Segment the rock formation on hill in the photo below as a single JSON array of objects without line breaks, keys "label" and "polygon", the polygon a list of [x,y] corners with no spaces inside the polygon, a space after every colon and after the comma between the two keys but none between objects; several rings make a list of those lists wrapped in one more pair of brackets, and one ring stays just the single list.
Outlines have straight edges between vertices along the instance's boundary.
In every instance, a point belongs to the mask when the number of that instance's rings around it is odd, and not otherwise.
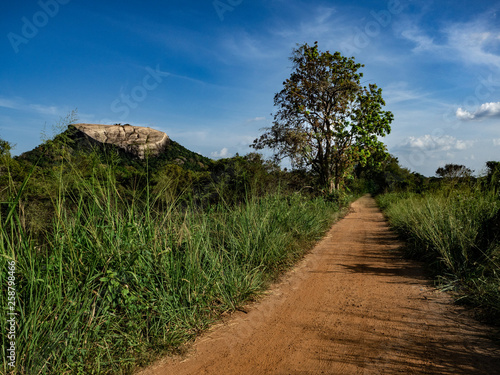
[{"label": "rock formation on hill", "polygon": [[143,160],[148,151],[150,156],[157,156],[164,151],[165,147],[169,144],[169,137],[163,132],[146,127],[142,127],[129,125],[111,125],[89,124],[73,124],[75,128],[85,134],[88,139],[97,142],[115,145],[136,156]]}]

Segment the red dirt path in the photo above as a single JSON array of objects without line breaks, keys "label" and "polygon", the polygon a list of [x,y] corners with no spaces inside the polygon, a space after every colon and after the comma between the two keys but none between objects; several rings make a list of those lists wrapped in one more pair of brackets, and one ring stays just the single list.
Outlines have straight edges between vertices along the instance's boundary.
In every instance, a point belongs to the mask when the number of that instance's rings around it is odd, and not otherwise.
[{"label": "red dirt path", "polygon": [[434,289],[425,277],[419,264],[402,259],[398,251],[401,246],[371,197],[365,196],[352,205],[352,212],[334,226],[320,243],[260,301],[246,307],[247,313],[238,312],[200,337],[184,357],[167,358],[142,371],[139,375],[228,374],[472,374],[500,374],[500,348],[487,339],[490,329],[472,320],[463,309],[453,306],[449,296]]}]

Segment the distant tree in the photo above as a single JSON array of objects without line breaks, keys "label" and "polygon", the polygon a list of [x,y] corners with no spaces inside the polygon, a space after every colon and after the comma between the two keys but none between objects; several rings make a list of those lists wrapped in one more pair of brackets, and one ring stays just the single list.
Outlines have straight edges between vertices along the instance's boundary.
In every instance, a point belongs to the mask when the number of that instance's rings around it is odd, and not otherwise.
[{"label": "distant tree", "polygon": [[10,189],[7,187],[12,186],[12,176],[18,176],[21,172],[18,164],[11,156],[10,152],[12,148],[11,143],[1,138],[0,139],[0,201],[3,201],[9,193]]},{"label": "distant tree", "polygon": [[498,161],[490,161],[486,162],[486,164],[487,169],[488,169],[486,178],[489,185],[493,187],[498,189],[500,186],[500,162]]},{"label": "distant tree", "polygon": [[0,157],[1,157],[5,156],[10,157],[10,150],[12,149],[12,145],[7,141],[3,139],[0,138]]},{"label": "distant tree", "polygon": [[363,74],[357,71],[365,65],[355,63],[354,57],[348,58],[338,53],[320,52],[316,41],[313,47],[305,43],[294,50],[291,58],[294,68],[290,77],[283,84],[283,89],[275,95],[274,102],[278,109],[274,116],[273,126],[265,129],[265,133],[255,140],[252,146],[257,149],[270,148],[274,150],[276,161],[289,157],[294,168],[310,170],[317,178],[320,186],[327,189],[331,192],[342,187],[347,176],[351,174],[356,164],[365,164],[373,152],[384,150],[384,145],[377,137],[388,135],[393,117],[391,112],[381,110],[385,103],[382,97],[382,91],[374,83],[363,87],[360,81]]},{"label": "distant tree", "polygon": [[488,161],[487,163],[486,161],[486,166],[488,169],[487,173],[489,174],[487,175],[492,175],[495,173],[496,173],[500,172],[500,162],[498,161]]},{"label": "distant tree", "polygon": [[468,168],[463,165],[453,164],[447,164],[443,167],[441,167],[437,169],[435,173],[440,177],[445,178],[453,178],[471,177],[473,172],[474,171]]},{"label": "distant tree", "polygon": [[396,156],[388,154],[382,154],[378,153],[373,155],[369,162],[366,166],[356,166],[356,177],[370,181],[371,193],[377,193],[393,191],[403,191],[408,190],[415,191],[419,191],[424,185],[425,178],[417,173],[413,172],[402,166]]}]

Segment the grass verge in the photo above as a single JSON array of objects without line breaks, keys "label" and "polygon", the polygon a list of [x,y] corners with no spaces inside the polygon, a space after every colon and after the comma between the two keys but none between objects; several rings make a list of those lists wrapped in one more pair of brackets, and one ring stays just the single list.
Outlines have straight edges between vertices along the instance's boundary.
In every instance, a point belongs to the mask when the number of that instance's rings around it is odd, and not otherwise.
[{"label": "grass verge", "polygon": [[500,202],[497,195],[492,191],[477,188],[463,187],[448,188],[433,192],[429,192],[422,195],[409,193],[391,193],[379,196],[377,200],[387,216],[392,226],[405,238],[407,245],[407,255],[421,259],[427,262],[440,282],[442,288],[454,291],[457,301],[477,307],[478,317],[489,322],[498,324],[500,320],[500,245],[499,240],[500,218]]},{"label": "grass verge", "polygon": [[[338,207],[321,199],[306,199],[299,195],[283,196],[276,194],[261,198],[248,198],[246,202],[235,206],[216,205],[204,210],[171,202],[160,204],[147,192],[144,199],[122,200],[112,175],[106,180],[79,181],[79,191],[70,190],[61,182],[54,203],[54,219],[45,235],[34,238],[25,230],[16,200],[6,203],[8,215],[0,216],[0,267],[3,281],[7,278],[8,262],[15,261],[17,295],[16,368],[9,368],[6,358],[9,345],[5,335],[2,341],[3,362],[0,370],[5,373],[31,374],[128,374],[154,357],[172,350],[195,336],[224,312],[233,310],[263,290],[269,282],[295,261],[321,237],[338,215]],[[0,304],[6,306],[8,297],[6,287],[2,285]],[[7,330],[6,319],[0,319],[0,329]]]}]

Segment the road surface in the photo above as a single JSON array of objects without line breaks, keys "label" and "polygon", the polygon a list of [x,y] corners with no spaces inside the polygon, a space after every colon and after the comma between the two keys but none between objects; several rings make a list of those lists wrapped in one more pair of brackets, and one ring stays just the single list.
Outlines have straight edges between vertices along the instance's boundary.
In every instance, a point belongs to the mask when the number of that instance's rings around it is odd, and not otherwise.
[{"label": "road surface", "polygon": [[486,337],[492,329],[481,325],[470,318],[464,309],[453,305],[448,295],[433,288],[419,264],[402,259],[399,250],[401,246],[372,198],[365,196],[353,203],[349,215],[333,226],[324,239],[292,270],[261,299],[245,308],[246,312],[237,312],[200,337],[183,357],[167,358],[142,371],[140,375],[308,374],[500,374],[500,348]]}]

